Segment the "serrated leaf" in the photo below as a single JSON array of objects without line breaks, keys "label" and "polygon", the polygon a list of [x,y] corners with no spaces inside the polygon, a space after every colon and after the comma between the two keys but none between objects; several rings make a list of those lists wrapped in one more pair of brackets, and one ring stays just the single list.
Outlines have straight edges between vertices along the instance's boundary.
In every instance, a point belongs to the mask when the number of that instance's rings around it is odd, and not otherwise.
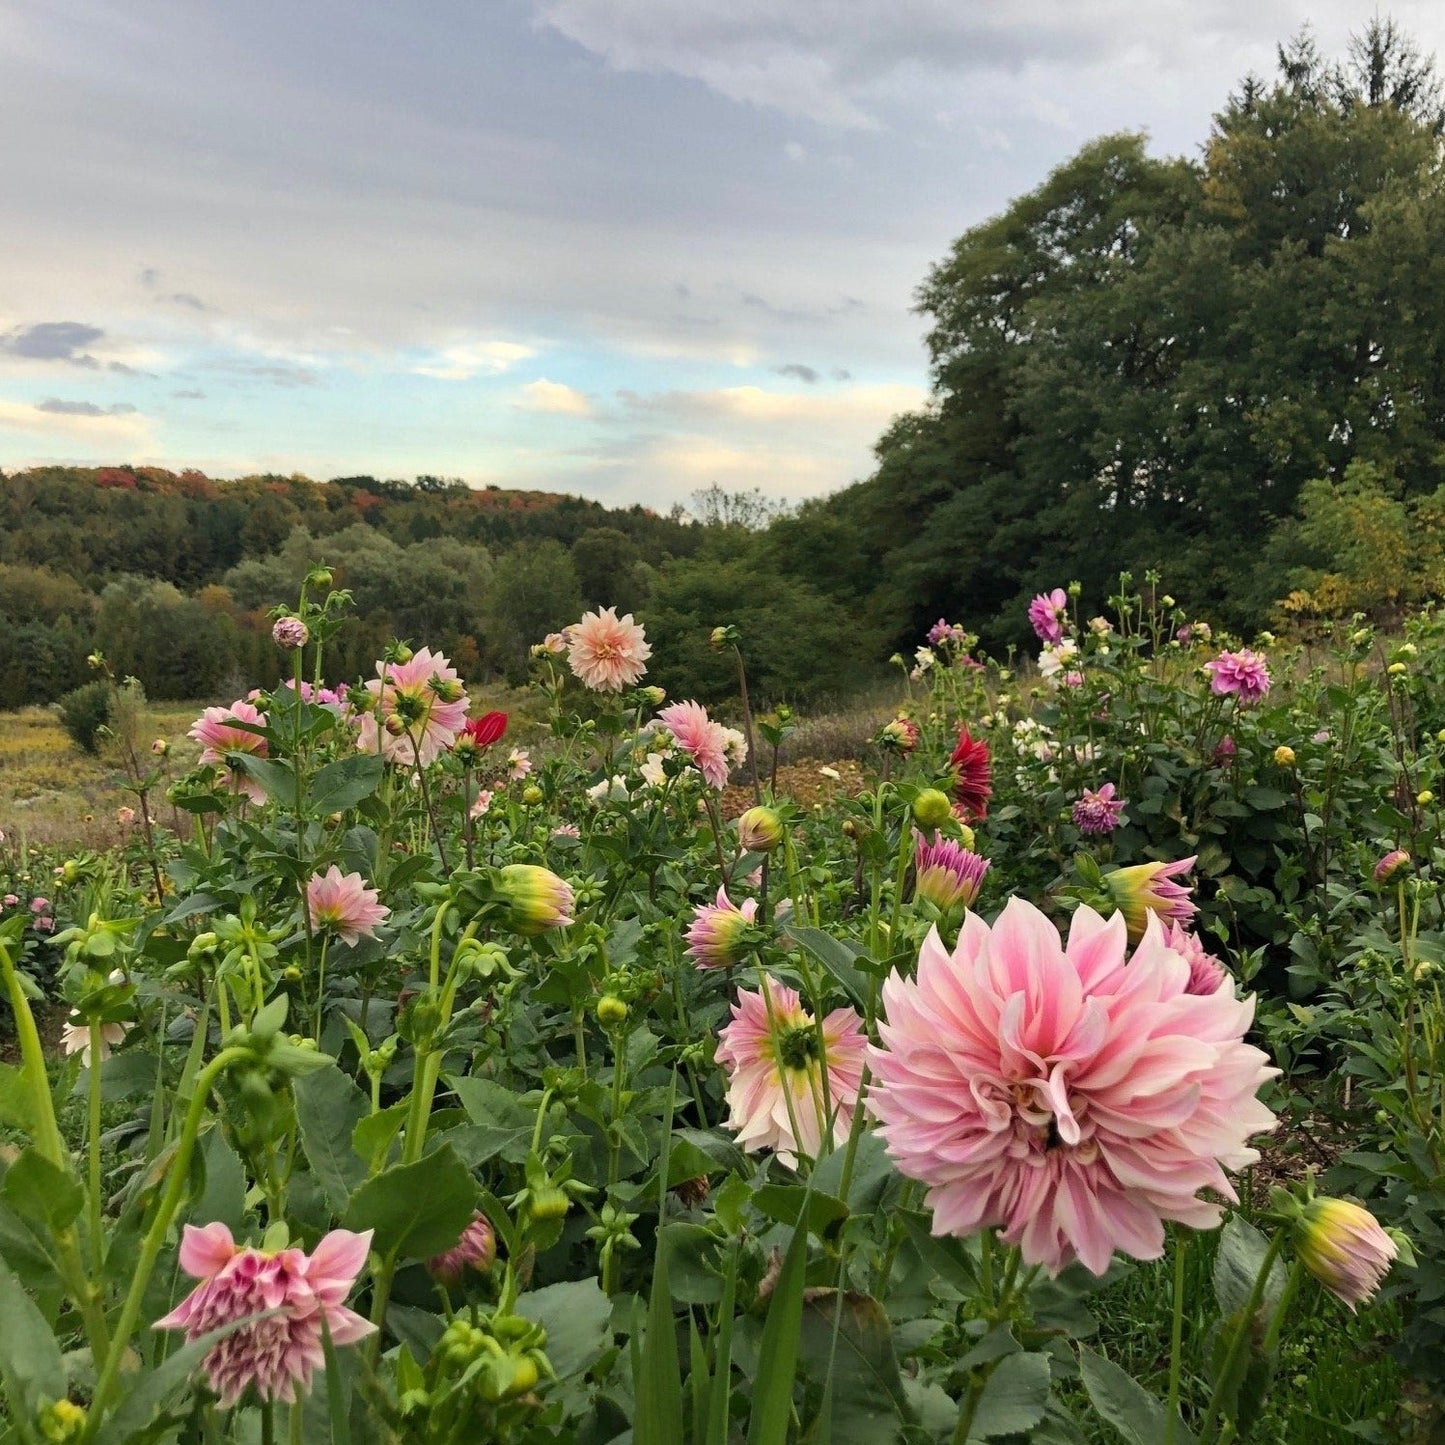
[{"label": "serrated leaf", "polygon": [[303,1150],[332,1211],[339,1216],[344,1213],[353,1191],[365,1182],[369,1171],[350,1146],[357,1126],[368,1114],[369,1103],[359,1088],[340,1068],[333,1066],[297,1079],[292,1087]]},{"label": "serrated leaf", "polygon": [[367,1181],[353,1193],[343,1219],[344,1228],[356,1231],[374,1230],[373,1247],[381,1255],[399,1258],[426,1258],[453,1247],[470,1221],[479,1197],[479,1187],[466,1167],[449,1146],[444,1145],[413,1164],[397,1166]]},{"label": "serrated leaf", "polygon": [[[1166,1438],[1166,1407],[1116,1364],[1084,1347],[1078,1352],[1083,1382],[1096,1411],[1131,1445],[1161,1445]],[[1174,1445],[1195,1445],[1194,1436],[1177,1417],[1174,1426]]]},{"label": "serrated leaf", "polygon": [[986,1440],[994,1437],[1029,1432],[1042,1420],[1047,1408],[1052,1379],[1049,1358],[1043,1354],[1017,1352],[1004,1356],[993,1369],[986,1382],[970,1425],[968,1440]]}]

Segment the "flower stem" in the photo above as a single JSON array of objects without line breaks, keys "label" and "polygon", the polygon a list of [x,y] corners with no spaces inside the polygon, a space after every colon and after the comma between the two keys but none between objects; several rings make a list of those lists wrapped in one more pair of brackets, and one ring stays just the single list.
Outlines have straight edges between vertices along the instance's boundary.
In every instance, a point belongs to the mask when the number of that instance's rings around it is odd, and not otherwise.
[{"label": "flower stem", "polygon": [[1185,1239],[1176,1236],[1173,1266],[1173,1290],[1170,1357],[1164,1445],[1174,1445],[1179,1411],[1182,1357],[1185,1273]]},{"label": "flower stem", "polygon": [[101,1150],[101,1073],[102,1025],[93,1020],[89,1026],[88,1103],[88,1159],[90,1250],[93,1270],[96,1277],[100,1276],[104,1261]]}]

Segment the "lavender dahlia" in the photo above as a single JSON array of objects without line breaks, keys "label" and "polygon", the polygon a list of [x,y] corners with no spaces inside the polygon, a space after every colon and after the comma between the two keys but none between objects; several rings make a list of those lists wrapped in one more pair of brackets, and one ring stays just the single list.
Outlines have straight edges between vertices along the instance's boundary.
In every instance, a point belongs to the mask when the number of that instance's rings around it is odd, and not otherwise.
[{"label": "lavender dahlia", "polygon": [[1115,798],[1115,786],[1111,783],[1106,783],[1096,791],[1086,790],[1072,808],[1072,821],[1082,834],[1099,835],[1108,834],[1118,827],[1125,804],[1124,800]]},{"label": "lavender dahlia", "polygon": [[1241,705],[1248,705],[1263,699],[1270,690],[1271,680],[1266,656],[1248,649],[1243,649],[1238,652],[1222,652],[1214,659],[1204,665],[1204,671],[1211,676],[1211,691],[1220,696],[1234,695]]}]

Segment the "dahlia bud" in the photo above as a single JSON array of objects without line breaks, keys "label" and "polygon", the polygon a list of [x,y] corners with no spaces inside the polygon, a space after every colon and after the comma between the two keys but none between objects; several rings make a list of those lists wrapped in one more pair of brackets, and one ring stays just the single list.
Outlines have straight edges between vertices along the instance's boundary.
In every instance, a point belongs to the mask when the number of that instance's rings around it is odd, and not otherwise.
[{"label": "dahlia bud", "polygon": [[1399,1252],[1396,1243],[1368,1210],[1348,1200],[1320,1196],[1306,1202],[1295,1223],[1294,1240],[1299,1259],[1306,1269],[1353,1311],[1373,1297]]},{"label": "dahlia bud", "polygon": [[767,853],[773,851],[782,840],[783,828],[779,815],[773,809],[763,806],[756,806],[745,811],[738,819],[739,844],[746,851]]},{"label": "dahlia bud", "polygon": [[970,908],[976,899],[983,879],[990,865],[986,860],[950,839],[941,837],[931,842],[915,832],[915,881],[914,896],[932,903],[940,909],[946,910],[960,903]]},{"label": "dahlia bud", "polygon": [[278,619],[272,629],[273,642],[283,651],[293,651],[304,647],[309,639],[309,631],[305,623],[299,617],[285,616]]},{"label": "dahlia bud", "polygon": [[497,1251],[495,1230],[486,1216],[480,1212],[476,1212],[462,1234],[458,1244],[426,1261],[426,1270],[438,1281],[452,1286],[458,1285],[470,1270],[483,1275],[489,1272],[496,1259]]},{"label": "dahlia bud", "polygon": [[496,875],[496,887],[507,903],[509,912],[508,924],[516,933],[528,936],[571,925],[574,896],[570,887],[552,871],[542,866],[526,864],[511,864],[500,869]]},{"label": "dahlia bud", "polygon": [[719,626],[713,628],[709,637],[709,644],[712,650],[721,651],[730,646],[736,646],[740,640],[740,634],[737,628],[733,626]]},{"label": "dahlia bud", "polygon": [[613,1027],[625,1021],[629,1012],[628,1004],[621,998],[613,994],[606,994],[599,999],[596,1006],[596,1015],[599,1023],[606,1027]]},{"label": "dahlia bud", "polygon": [[405,720],[397,713],[392,713],[384,719],[384,728],[389,735],[396,737],[403,736],[406,730]]},{"label": "dahlia bud", "polygon": [[1158,915],[1161,922],[1185,922],[1198,910],[1189,897],[1190,888],[1172,880],[1191,869],[1197,859],[1191,857],[1170,863],[1152,862],[1119,869],[1104,876],[1103,882],[1117,910],[1124,915],[1130,942],[1137,944],[1143,936],[1151,913]]},{"label": "dahlia bud", "polygon": [[164,738],[156,738],[152,743],[150,749],[153,755],[159,756],[163,757],[167,755],[170,749],[170,743]]},{"label": "dahlia bud", "polygon": [[1373,871],[1374,881],[1379,884],[1383,884],[1393,877],[1399,870],[1410,862],[1410,854],[1401,848],[1389,851],[1379,859]]},{"label": "dahlia bud", "polygon": [[1274,763],[1281,768],[1290,768],[1294,766],[1296,761],[1296,755],[1293,749],[1286,745],[1280,745],[1274,751]]},{"label": "dahlia bud", "polygon": [[666,690],[659,686],[651,685],[637,689],[636,695],[641,702],[653,707],[659,707],[666,699]]},{"label": "dahlia bud", "polygon": [[1407,664],[1403,662],[1396,662],[1390,664],[1387,669],[1388,674],[1392,676],[1397,676],[1405,674],[1408,670]]},{"label": "dahlia bud", "polygon": [[1432,791],[1427,789],[1420,792],[1416,795],[1416,802],[1420,807],[1428,806],[1434,802],[1435,796]]},{"label": "dahlia bud", "polygon": [[333,574],[330,568],[323,566],[318,566],[310,571],[306,579],[307,588],[330,589],[333,583]]},{"label": "dahlia bud", "polygon": [[529,1206],[529,1214],[534,1221],[543,1221],[561,1219],[570,1211],[570,1200],[565,1192],[554,1185],[546,1184],[532,1191]]},{"label": "dahlia bud", "polygon": [[522,799],[524,803],[534,806],[542,802],[544,798],[544,791],[538,786],[533,784],[527,786],[522,793]]},{"label": "dahlia bud", "polygon": [[899,716],[883,726],[875,741],[883,748],[898,752],[906,756],[914,751],[920,739],[920,731],[917,724],[907,717]]},{"label": "dahlia bud", "polygon": [[458,702],[463,696],[463,688],[460,680],[433,675],[429,680],[429,686],[438,699],[442,702],[448,704]]},{"label": "dahlia bud", "polygon": [[937,829],[947,823],[953,815],[953,806],[948,796],[938,789],[929,788],[921,791],[916,797],[912,806],[913,817],[920,827],[928,829]]}]

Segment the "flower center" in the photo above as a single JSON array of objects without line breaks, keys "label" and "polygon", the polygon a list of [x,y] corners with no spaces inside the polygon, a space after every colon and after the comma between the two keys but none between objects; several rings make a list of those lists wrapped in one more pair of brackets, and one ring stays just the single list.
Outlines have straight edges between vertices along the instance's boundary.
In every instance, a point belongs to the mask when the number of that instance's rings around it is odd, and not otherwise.
[{"label": "flower center", "polygon": [[807,1069],[812,1061],[819,1056],[817,1031],[813,1024],[800,1024],[787,1028],[779,1035],[777,1048],[779,1059],[784,1066],[790,1069],[801,1070]]}]

